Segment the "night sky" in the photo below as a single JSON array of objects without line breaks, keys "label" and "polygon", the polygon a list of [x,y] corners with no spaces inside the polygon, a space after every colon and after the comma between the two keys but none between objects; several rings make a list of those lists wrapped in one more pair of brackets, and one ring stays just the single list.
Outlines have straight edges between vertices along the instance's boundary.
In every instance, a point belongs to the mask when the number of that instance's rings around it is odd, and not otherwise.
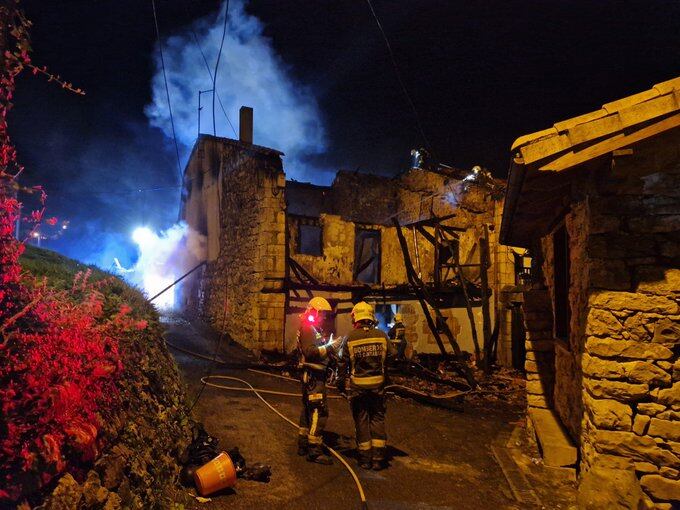
[{"label": "night sky", "polygon": [[[511,142],[518,136],[549,127],[555,122],[599,108],[603,103],[650,88],[653,84],[680,75],[679,35],[680,3],[673,1],[416,1],[372,0],[389,40],[433,151],[441,162],[465,169],[481,163],[497,176],[506,177]],[[85,98],[68,93],[40,78],[28,75],[20,79],[10,128],[26,170],[24,184],[44,184],[49,194],[49,213],[72,222],[67,234],[45,245],[77,258],[105,265],[116,256],[129,265],[136,255],[128,240],[131,229],[142,222],[160,230],[176,222],[178,205],[177,168],[172,141],[150,123],[143,109],[151,100],[151,83],[157,46],[150,0],[24,0],[23,5],[33,23],[33,60],[87,91]],[[259,0],[246,5],[246,12],[260,19],[276,53],[285,64],[291,80],[302,85],[315,97],[327,140],[324,153],[309,156],[314,165],[330,170],[350,169],[391,175],[406,168],[411,148],[425,145],[398,81],[384,42],[365,0]],[[195,18],[215,15],[221,2],[213,0],[156,0],[162,36],[180,31]],[[210,113],[204,110],[205,126]]]}]

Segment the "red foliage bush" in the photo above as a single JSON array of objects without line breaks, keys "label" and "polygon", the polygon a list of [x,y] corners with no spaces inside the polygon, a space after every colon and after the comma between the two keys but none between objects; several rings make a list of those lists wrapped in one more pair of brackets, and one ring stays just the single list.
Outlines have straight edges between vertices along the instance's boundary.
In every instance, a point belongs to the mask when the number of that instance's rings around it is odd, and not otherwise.
[{"label": "red foliage bush", "polygon": [[101,424],[97,410],[117,405],[116,377],[122,369],[117,339],[138,325],[123,308],[113,318],[107,319],[103,311],[104,296],[100,291],[101,285],[87,283],[87,274],[76,280],[73,290],[58,292],[51,290],[44,284],[24,288],[32,299],[29,310],[17,321],[0,352],[0,488],[0,502],[4,498],[16,500],[48,483],[56,476],[67,470],[77,475],[86,463],[95,459],[101,445],[97,435]]},{"label": "red foliage bush", "polygon": [[[115,404],[117,399],[116,378],[122,370],[118,339],[135,329],[143,329],[147,324],[130,318],[130,307],[123,307],[112,316],[104,311],[104,282],[90,283],[88,274],[79,274],[69,291],[57,291],[21,272],[19,259],[24,245],[12,236],[20,205],[15,197],[18,189],[17,177],[22,172],[7,130],[7,115],[10,110],[15,78],[25,67],[31,67],[27,30],[30,25],[14,1],[0,4],[0,23],[6,31],[6,48],[0,68],[0,506],[37,491],[67,470],[77,475],[97,457],[102,439],[97,435],[101,427],[100,411]],[[30,215],[36,226],[43,217],[44,208]],[[44,203],[45,195],[40,188],[35,188],[41,195]]]}]

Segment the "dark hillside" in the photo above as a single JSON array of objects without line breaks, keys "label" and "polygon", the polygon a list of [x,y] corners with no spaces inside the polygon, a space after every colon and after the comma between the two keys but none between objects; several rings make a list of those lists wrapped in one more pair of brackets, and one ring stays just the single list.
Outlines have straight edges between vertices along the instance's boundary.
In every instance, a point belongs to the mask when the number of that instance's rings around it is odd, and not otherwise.
[{"label": "dark hillside", "polygon": [[[177,498],[172,483],[179,471],[177,459],[190,437],[189,421],[186,415],[185,389],[175,363],[164,344],[158,313],[139,291],[107,273],[49,251],[29,246],[21,259],[22,269],[39,278],[45,277],[50,287],[60,290],[68,290],[89,271],[88,281],[103,294],[104,319],[109,319],[120,313],[121,307],[130,308],[128,316],[144,327],[134,328],[117,339],[122,368],[115,381],[120,396],[111,407],[100,410],[101,424],[98,433],[98,443],[101,447],[96,458],[71,470],[47,487],[46,508],[73,509],[88,508],[169,508]],[[37,503],[46,496],[44,492],[28,496],[31,503]]]}]

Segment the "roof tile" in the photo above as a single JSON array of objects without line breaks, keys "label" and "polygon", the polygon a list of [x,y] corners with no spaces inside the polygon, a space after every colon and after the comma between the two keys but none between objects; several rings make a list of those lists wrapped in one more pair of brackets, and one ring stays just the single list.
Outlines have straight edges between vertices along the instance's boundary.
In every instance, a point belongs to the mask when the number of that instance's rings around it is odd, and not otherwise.
[{"label": "roof tile", "polygon": [[657,84],[650,89],[606,104],[599,110],[555,123],[551,128],[519,137],[512,145],[513,152],[520,148],[525,165],[560,153],[578,145],[616,134],[626,128],[669,115],[680,110],[680,77]]},{"label": "roof tile", "polygon": [[562,121],[557,122],[553,125],[559,132],[563,132],[577,125],[592,121],[593,120],[601,118],[608,114],[606,110],[602,109],[596,111],[588,113],[569,119]]},{"label": "roof tile", "polygon": [[610,114],[612,114],[621,110],[637,104],[645,102],[658,96],[659,94],[657,90],[653,89],[650,89],[645,91],[620,99],[607,103],[602,107]]},{"label": "roof tile", "polygon": [[629,127],[644,122],[649,119],[657,117],[678,109],[678,105],[673,94],[669,93],[641,103],[635,104],[629,107],[619,110],[619,116],[623,127]]},{"label": "roof tile", "polygon": [[660,94],[664,94],[673,90],[674,89],[680,89],[680,77],[678,77],[654,85],[653,88],[657,90]]}]

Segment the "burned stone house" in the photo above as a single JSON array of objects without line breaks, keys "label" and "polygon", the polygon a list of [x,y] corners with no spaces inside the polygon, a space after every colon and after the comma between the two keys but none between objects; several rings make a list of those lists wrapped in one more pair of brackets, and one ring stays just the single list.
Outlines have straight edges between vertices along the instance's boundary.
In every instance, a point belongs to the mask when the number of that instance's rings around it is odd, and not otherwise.
[{"label": "burned stone house", "polygon": [[524,287],[523,304],[526,326],[526,365],[529,414],[547,464],[578,466],[581,481],[580,502],[584,508],[639,508],[676,508],[680,501],[680,229],[680,77],[642,92],[607,104],[597,111],[554,124],[551,128],[522,137],[515,141],[500,235],[503,243],[530,249],[534,265],[531,282]]},{"label": "burned stone house", "polygon": [[[515,286],[517,257],[511,249],[497,243],[502,202],[494,198],[484,186],[461,180],[460,172],[441,166],[428,170],[414,167],[396,178],[341,171],[329,187],[287,180],[279,151],[252,144],[252,130],[242,130],[239,141],[202,134],[196,142],[186,169],[181,215],[190,227],[207,237],[207,264],[189,278],[182,291],[181,301],[250,349],[289,351],[294,348],[299,317],[311,296],[325,296],[335,307],[335,331],[342,334],[351,328],[350,310],[360,298],[375,304],[384,328],[397,311],[403,315],[408,340],[417,352],[436,352],[440,349],[408,276],[402,244],[406,246],[411,265],[441,311],[442,317],[464,351],[475,352],[466,298],[470,301],[473,321],[481,344],[484,330],[498,325],[498,358],[509,365],[512,361],[511,311],[503,302],[503,290]],[[487,300],[481,295],[480,238],[488,237],[488,260],[484,277],[488,285]],[[483,302],[488,303],[490,325],[483,322]],[[523,349],[523,337],[516,338],[515,346]],[[463,288],[454,261],[460,264]],[[395,220],[403,237],[400,243]]]}]

